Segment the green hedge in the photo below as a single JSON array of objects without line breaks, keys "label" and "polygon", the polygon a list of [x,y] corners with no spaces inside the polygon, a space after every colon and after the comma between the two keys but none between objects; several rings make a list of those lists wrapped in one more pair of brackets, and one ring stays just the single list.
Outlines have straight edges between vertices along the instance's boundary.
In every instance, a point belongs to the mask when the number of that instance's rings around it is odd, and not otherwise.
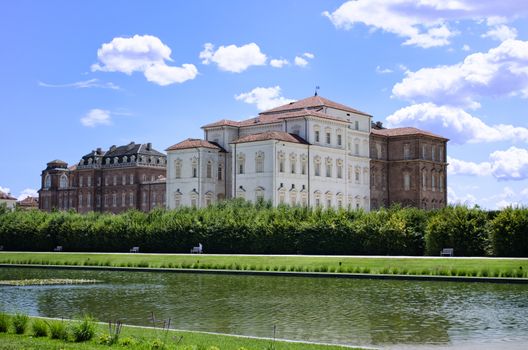
[{"label": "green hedge", "polygon": [[69,251],[127,252],[132,246],[140,246],[143,252],[175,252],[186,253],[200,241],[210,253],[291,254],[396,255],[438,255],[442,248],[453,247],[457,256],[487,255],[508,256],[528,256],[528,209],[508,209],[498,212],[488,212],[480,209],[461,206],[448,207],[437,211],[424,211],[419,209],[394,207],[366,213],[362,211],[328,210],[282,207],[274,208],[265,203],[254,205],[234,199],[203,209],[183,208],[175,211],[155,210],[149,213],[130,211],[119,215],[95,213],[83,215],[74,212],[0,211],[0,244],[7,250],[49,251],[59,244]]}]

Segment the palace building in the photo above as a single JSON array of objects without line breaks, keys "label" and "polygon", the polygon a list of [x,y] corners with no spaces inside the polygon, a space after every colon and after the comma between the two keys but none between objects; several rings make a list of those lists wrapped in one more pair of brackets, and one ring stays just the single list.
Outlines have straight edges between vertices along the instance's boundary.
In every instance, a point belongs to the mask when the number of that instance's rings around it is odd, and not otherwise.
[{"label": "palace building", "polygon": [[46,211],[56,210],[68,210],[72,209],[78,212],[85,213],[90,211],[119,213],[131,209],[148,211],[156,207],[165,207],[165,189],[166,155],[152,148],[152,144],[137,144],[133,142],[123,146],[111,146],[106,152],[99,148],[83,156],[78,164],[68,167],[67,163],[60,160],[56,160],[49,162],[41,174],[42,182],[39,192],[39,208]]},{"label": "palace building", "polygon": [[446,138],[415,128],[385,128],[379,123],[373,123],[369,114],[316,95],[262,112],[257,117],[242,121],[222,120],[203,126],[204,139],[186,139],[166,149],[167,155],[153,149],[150,143],[113,146],[107,151],[97,149],[84,156],[77,165],[70,167],[64,162],[58,160],[50,162],[42,173],[42,187],[39,193],[39,207],[44,210],[58,209],[63,210],[73,209],[79,212],[102,211],[117,213],[131,209],[148,211],[156,207],[178,208],[183,206],[204,207],[228,198],[241,198],[251,202],[270,201],[274,206],[281,205],[372,210],[398,203],[402,205],[431,209],[444,207],[447,201]]}]

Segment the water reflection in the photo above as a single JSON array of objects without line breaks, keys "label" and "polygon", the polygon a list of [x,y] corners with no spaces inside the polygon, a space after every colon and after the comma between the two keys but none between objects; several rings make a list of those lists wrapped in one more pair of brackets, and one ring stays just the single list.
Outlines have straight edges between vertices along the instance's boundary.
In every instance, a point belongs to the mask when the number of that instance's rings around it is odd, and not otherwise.
[{"label": "water reflection", "polygon": [[512,285],[336,279],[325,279],[157,273],[146,273],[17,269],[0,269],[0,279],[31,278],[86,278],[104,280],[103,284],[89,285],[0,287],[0,310],[12,312],[17,311],[53,317],[72,317],[87,311],[101,320],[120,319],[129,324],[149,325],[148,317],[152,311],[160,319],[171,318],[173,327],[177,328],[259,336],[272,336],[273,325],[277,325],[277,337],[282,338],[347,344],[383,346],[409,346],[421,344],[436,344],[454,346],[458,344],[482,344],[499,340],[504,343],[528,341],[528,286]]}]

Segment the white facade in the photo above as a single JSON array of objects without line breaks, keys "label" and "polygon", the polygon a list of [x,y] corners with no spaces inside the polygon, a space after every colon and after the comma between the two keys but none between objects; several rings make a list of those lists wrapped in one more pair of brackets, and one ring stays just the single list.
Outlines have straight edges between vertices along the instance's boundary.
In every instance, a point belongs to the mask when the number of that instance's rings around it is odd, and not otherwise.
[{"label": "white facade", "polygon": [[[262,113],[257,118],[241,122],[224,121],[204,126],[205,140],[186,140],[168,149],[167,190],[167,208],[175,208],[179,206],[205,206],[225,198],[239,197],[254,202],[262,199],[276,205],[280,204],[330,208],[370,209],[369,138],[371,116],[315,96]],[[207,162],[212,163],[215,175],[219,174],[218,167],[223,169],[223,176],[208,177]]]}]

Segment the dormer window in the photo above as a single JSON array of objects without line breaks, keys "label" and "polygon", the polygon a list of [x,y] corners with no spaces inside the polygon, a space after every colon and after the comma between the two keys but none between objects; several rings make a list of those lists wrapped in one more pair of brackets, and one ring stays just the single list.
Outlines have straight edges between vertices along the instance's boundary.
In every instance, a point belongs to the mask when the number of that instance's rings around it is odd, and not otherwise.
[{"label": "dormer window", "polygon": [[105,164],[108,164],[106,165],[110,164],[110,158],[106,158],[105,160]]},{"label": "dormer window", "polygon": [[118,157],[114,157],[113,163],[116,164],[118,164],[118,159],[119,161]]}]

